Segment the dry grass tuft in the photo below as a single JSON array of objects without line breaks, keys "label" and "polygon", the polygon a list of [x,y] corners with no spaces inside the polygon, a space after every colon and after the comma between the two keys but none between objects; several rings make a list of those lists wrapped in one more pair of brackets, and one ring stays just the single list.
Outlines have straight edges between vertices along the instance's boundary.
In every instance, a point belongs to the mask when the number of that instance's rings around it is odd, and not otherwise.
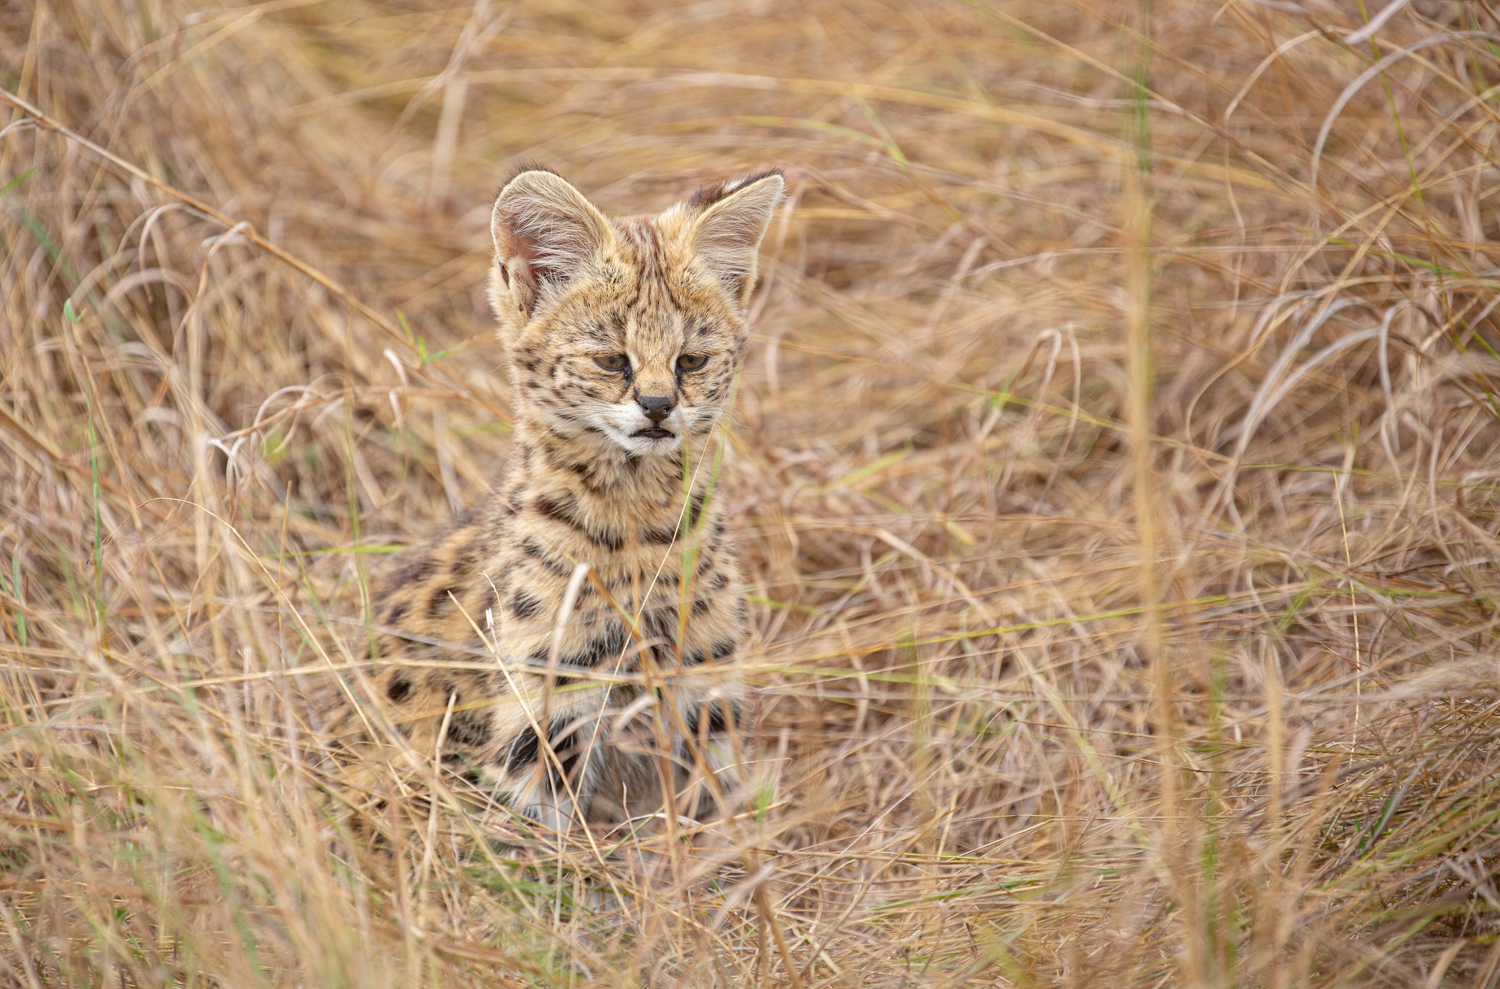
[{"label": "dry grass tuft", "polygon": [[[1107,3],[952,0],[583,5],[286,0],[197,10],[180,0],[19,0],[0,14],[0,540],[0,856],[0,972],[16,986],[1459,986],[1491,989],[1500,977],[1500,669],[1496,653],[1500,456],[1500,24],[1485,1],[1393,3],[1391,17],[1349,2]],[[766,244],[756,334],[724,468],[755,573],[757,748],[773,772],[739,818],[567,846],[492,848],[444,780],[422,772],[382,783],[391,808],[383,842],[338,832],[348,788],[319,753],[309,697],[361,686],[361,591],[368,568],[480,492],[507,445],[506,390],[483,299],[489,196],[513,161],[548,161],[613,211],[656,209],[702,181],[777,162],[792,193]]]}]

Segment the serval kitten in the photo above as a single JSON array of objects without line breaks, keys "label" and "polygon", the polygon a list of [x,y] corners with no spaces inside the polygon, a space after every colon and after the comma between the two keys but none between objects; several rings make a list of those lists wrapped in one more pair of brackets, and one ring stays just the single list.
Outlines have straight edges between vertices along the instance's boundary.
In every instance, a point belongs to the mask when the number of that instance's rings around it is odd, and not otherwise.
[{"label": "serval kitten", "polygon": [[730,667],[747,630],[739,563],[720,499],[711,496],[712,463],[704,459],[709,434],[723,414],[747,339],[746,308],[755,279],[758,247],[784,189],[779,171],[711,187],[655,216],[608,219],[569,183],[550,171],[532,168],[513,177],[499,192],[491,220],[496,257],[489,290],[514,385],[514,444],[490,495],[430,542],[403,552],[372,593],[379,636],[376,685],[388,716],[417,751],[478,783],[515,811],[552,828],[658,809],[664,784],[723,794],[735,788],[733,744],[743,688]]}]

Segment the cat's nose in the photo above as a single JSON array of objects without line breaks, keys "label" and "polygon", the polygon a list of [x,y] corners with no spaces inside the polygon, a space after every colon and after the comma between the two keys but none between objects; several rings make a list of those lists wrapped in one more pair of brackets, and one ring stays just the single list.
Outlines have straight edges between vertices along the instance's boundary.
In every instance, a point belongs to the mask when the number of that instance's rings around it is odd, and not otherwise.
[{"label": "cat's nose", "polygon": [[638,402],[644,410],[646,415],[654,424],[659,425],[670,413],[674,406],[674,399],[669,396],[639,396]]}]

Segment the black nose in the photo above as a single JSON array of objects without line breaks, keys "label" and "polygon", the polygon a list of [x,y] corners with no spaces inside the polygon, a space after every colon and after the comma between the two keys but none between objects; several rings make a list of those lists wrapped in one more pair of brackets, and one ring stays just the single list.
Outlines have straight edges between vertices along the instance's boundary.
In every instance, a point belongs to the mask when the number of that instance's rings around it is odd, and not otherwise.
[{"label": "black nose", "polygon": [[674,404],[673,398],[668,396],[639,396],[638,400],[648,418],[655,424],[660,424],[672,411]]}]

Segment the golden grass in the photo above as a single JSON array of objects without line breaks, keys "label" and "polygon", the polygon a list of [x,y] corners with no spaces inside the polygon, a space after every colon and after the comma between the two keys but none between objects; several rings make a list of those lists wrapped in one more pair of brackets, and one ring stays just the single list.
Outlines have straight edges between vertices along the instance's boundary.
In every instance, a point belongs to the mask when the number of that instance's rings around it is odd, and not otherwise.
[{"label": "golden grass", "polygon": [[[197,10],[180,0],[26,0],[0,7],[0,499],[1,971],[16,986],[1494,986],[1500,977],[1500,670],[1497,666],[1499,239],[1500,27],[1486,2],[1412,2],[1364,37],[1359,3],[822,2],[687,5],[287,0]],[[756,328],[723,471],[754,572],[754,750],[768,777],[734,819],[507,849],[483,840],[478,813],[432,772],[392,777],[382,843],[339,832],[348,785],[317,747],[315,701],[330,689],[362,690],[361,591],[369,568],[481,492],[508,444],[506,386],[483,297],[490,195],[520,158],[549,162],[614,212],[657,209],[701,182],[774,162],[787,168],[791,197],[766,242]]]}]

